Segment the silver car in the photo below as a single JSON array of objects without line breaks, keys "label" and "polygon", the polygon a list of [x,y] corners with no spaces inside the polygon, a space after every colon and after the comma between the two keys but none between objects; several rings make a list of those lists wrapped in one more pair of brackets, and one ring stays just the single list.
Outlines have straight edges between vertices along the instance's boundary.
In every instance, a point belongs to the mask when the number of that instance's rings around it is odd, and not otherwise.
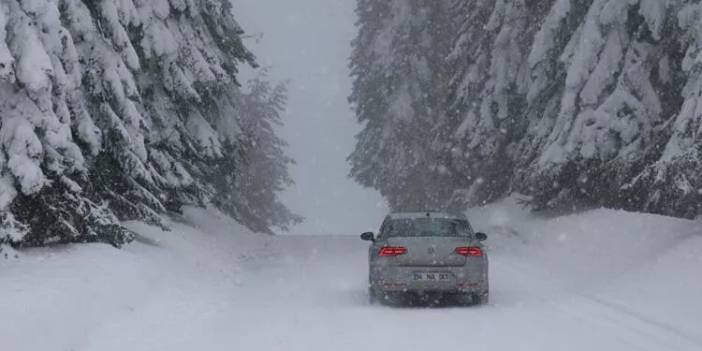
[{"label": "silver car", "polygon": [[466,216],[434,212],[393,213],[386,217],[377,236],[370,232],[361,234],[362,239],[372,242],[369,251],[369,295],[371,303],[380,300],[393,300],[405,297],[430,297],[429,302],[442,301],[447,297],[456,297],[461,303],[472,304],[485,304],[488,300],[488,257],[481,242],[488,238],[484,233],[475,233]]}]

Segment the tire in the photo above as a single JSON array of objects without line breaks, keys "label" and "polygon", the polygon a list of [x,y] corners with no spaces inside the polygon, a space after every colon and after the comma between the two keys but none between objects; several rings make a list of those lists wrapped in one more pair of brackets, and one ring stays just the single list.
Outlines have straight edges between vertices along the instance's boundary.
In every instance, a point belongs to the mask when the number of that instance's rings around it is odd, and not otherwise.
[{"label": "tire", "polygon": [[489,293],[486,292],[482,294],[477,294],[474,296],[475,300],[474,300],[476,305],[487,305],[489,302]]},{"label": "tire", "polygon": [[477,293],[466,293],[458,296],[458,300],[462,306],[475,306],[484,305],[488,304],[489,298],[487,293],[483,294]]},{"label": "tire", "polygon": [[378,301],[376,292],[375,291],[372,287],[369,287],[368,290],[368,300],[370,305],[378,304],[377,303]]},{"label": "tire", "polygon": [[472,306],[476,304],[477,299],[477,295],[470,293],[466,293],[458,296],[458,302],[463,306]]}]

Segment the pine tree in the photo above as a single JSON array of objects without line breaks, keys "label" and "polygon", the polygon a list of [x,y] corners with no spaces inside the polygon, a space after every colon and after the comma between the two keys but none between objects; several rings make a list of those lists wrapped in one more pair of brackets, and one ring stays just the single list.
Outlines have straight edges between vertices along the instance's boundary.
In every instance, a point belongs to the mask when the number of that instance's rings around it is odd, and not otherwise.
[{"label": "pine tree", "polygon": [[[431,45],[408,45],[425,53],[447,53],[445,58],[428,57],[424,77],[450,77],[447,90],[437,79],[430,88],[415,83],[416,90],[402,98],[388,87],[403,87],[402,83],[421,81],[420,67],[400,64],[413,61],[414,51],[398,51],[397,46],[436,32],[422,11],[411,11],[418,2],[395,3],[359,0],[359,35],[355,42],[352,63],[355,85],[351,101],[356,104],[358,120],[365,125],[352,158],[352,175],[364,185],[379,188],[395,207],[413,200],[396,194],[437,195],[450,209],[488,201],[515,191],[530,195],[536,208],[571,208],[581,206],[606,206],[692,217],[700,213],[701,190],[699,125],[700,47],[700,1],[684,0],[532,0],[472,0],[451,2],[443,36],[451,38],[452,48],[446,52],[441,41],[433,40]],[[431,118],[415,105],[433,107]],[[417,23],[424,23],[423,31],[411,32],[408,28],[420,27]],[[397,67],[409,67],[398,75]],[[412,117],[401,120],[397,115]]]},{"label": "pine tree", "polygon": [[357,9],[359,33],[353,44],[351,66],[354,83],[350,100],[354,106],[358,121],[365,126],[357,136],[358,144],[349,159],[352,166],[351,175],[362,185],[376,188],[386,197],[393,208],[441,208],[451,192],[443,186],[442,178],[446,177],[446,167],[434,152],[433,137],[435,122],[441,114],[444,105],[447,83],[446,66],[443,61],[449,50],[451,33],[445,3],[440,1],[412,0],[379,1],[375,0],[359,0]]},{"label": "pine tree", "polygon": [[281,114],[284,111],[287,97],[287,89],[285,84],[272,85],[266,78],[265,70],[248,82],[246,91],[239,92],[236,97],[236,104],[244,138],[238,150],[232,143],[225,144],[225,162],[220,162],[215,175],[216,194],[213,199],[213,203],[256,232],[273,234],[273,226],[288,231],[289,225],[301,222],[302,218],[292,212],[279,201],[277,194],[294,183],[288,174],[288,166],[295,162],[285,154],[284,148],[288,145],[276,135],[275,128],[282,125]]},{"label": "pine tree", "polygon": [[[119,246],[130,240],[133,235],[120,225],[120,220],[142,220],[159,225],[162,213],[179,210],[182,205],[204,205],[210,202],[218,189],[212,180],[224,169],[215,164],[241,161],[229,154],[241,149],[244,137],[237,106],[240,89],[236,77],[238,64],[244,63],[255,66],[254,57],[241,43],[242,30],[233,18],[229,0],[198,0],[180,1],[158,0],[36,0],[30,1],[11,0],[0,3],[0,147],[0,243],[40,245],[52,242],[104,241]],[[288,159],[278,158],[284,166]],[[245,168],[232,166],[223,170]]]},{"label": "pine tree", "polygon": [[[669,4],[669,13],[677,11],[677,25],[683,31],[678,42],[680,47],[670,53],[663,55],[659,64],[658,75],[668,84],[659,90],[668,94],[661,99],[670,105],[666,112],[671,111],[672,118],[664,124],[663,135],[658,138],[666,144],[660,143],[652,163],[647,164],[644,170],[629,183],[623,186],[624,193],[633,200],[628,207],[659,213],[689,217],[699,216],[702,212],[702,125],[702,25],[702,4],[695,1],[680,1],[675,4]],[[661,37],[671,36],[669,28]],[[684,82],[684,86],[680,87],[678,82]]]},{"label": "pine tree", "polygon": [[0,115],[2,119],[0,138],[3,154],[0,162],[2,202],[0,206],[1,227],[0,242],[10,242],[30,245],[51,242],[84,241],[106,241],[118,246],[129,240],[131,234],[119,226],[115,217],[101,204],[92,201],[86,185],[88,164],[80,147],[99,148],[100,133],[87,115],[82,99],[80,62],[70,33],[62,24],[61,13],[56,3],[44,1],[10,1],[0,4],[0,94]]},{"label": "pine tree", "polygon": [[[668,119],[679,106],[681,85],[669,73],[674,70],[676,54],[679,50],[677,41],[680,36],[671,3],[645,1],[631,2],[596,0],[591,3],[580,24],[561,53],[560,60],[564,67],[565,79],[556,95],[559,100],[557,113],[553,110],[541,115],[550,120],[531,119],[536,124],[529,129],[535,132],[536,144],[527,139],[524,150],[528,153],[539,156],[522,169],[522,174],[528,174],[524,186],[538,189],[535,195],[537,205],[551,207],[581,203],[641,209],[639,201],[622,191],[622,187],[646,164],[660,155],[661,142],[666,136],[659,132],[666,124]],[[579,17],[581,12],[571,8],[572,13]],[[534,52],[544,52],[537,45]]]},{"label": "pine tree", "polygon": [[450,66],[454,67],[448,104],[447,118],[442,127],[450,141],[443,153],[451,157],[451,167],[457,176],[452,183],[455,188],[453,201],[457,207],[485,202],[503,196],[510,187],[514,165],[513,151],[515,142],[524,134],[525,125],[522,113],[526,105],[525,94],[528,88],[528,74],[527,57],[533,41],[533,35],[544,16],[546,1],[502,0],[497,1],[476,0],[472,1],[456,1],[452,4],[454,19],[460,29],[449,58]]}]

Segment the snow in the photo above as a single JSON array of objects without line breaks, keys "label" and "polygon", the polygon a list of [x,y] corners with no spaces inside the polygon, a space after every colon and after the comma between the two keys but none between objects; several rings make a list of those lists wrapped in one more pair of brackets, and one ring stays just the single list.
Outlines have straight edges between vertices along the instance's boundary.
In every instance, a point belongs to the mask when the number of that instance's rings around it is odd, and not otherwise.
[{"label": "snow", "polygon": [[555,39],[559,34],[562,29],[562,26],[571,10],[571,0],[557,0],[553,5],[549,13],[540,29],[535,36],[533,45],[527,60],[530,68],[532,69],[530,85],[526,100],[530,103],[534,103],[537,98],[549,84],[549,75],[545,72],[552,68],[548,59],[551,55],[550,53],[556,51],[555,44]]},{"label": "snow", "polygon": [[699,137],[702,126],[701,118],[702,114],[702,104],[699,98],[701,94],[700,82],[702,78],[699,68],[702,64],[702,56],[699,49],[702,45],[702,28],[699,19],[702,15],[702,4],[690,5],[685,6],[678,14],[678,19],[680,26],[688,31],[695,39],[689,46],[685,57],[682,62],[683,70],[690,75],[683,91],[684,101],[674,121],[673,134],[669,140],[659,162],[671,164],[678,159],[685,160],[685,156],[690,156],[693,160],[698,158],[695,144]]},{"label": "snow", "polygon": [[13,181],[8,176],[0,177],[0,209],[6,209],[11,203],[17,194],[17,192],[14,187]]},{"label": "snow", "polygon": [[9,11],[4,3],[0,3],[0,80],[12,82],[14,81],[14,72],[12,68],[13,66],[14,60],[6,43],[7,32],[6,28],[8,20]]},{"label": "snow", "polygon": [[[37,192],[45,185],[47,181],[40,167],[40,157],[43,152],[42,145],[29,122],[19,117],[13,116],[11,114],[4,119],[2,127],[0,129],[0,143],[7,151],[9,155],[7,162],[7,166],[15,177],[20,186],[21,191],[26,194],[31,194]],[[2,104],[0,102],[0,110],[4,110]]]},{"label": "snow", "polygon": [[603,50],[599,58],[599,61],[591,73],[589,78],[583,87],[580,96],[583,105],[587,107],[594,106],[599,102],[600,95],[604,92],[602,88],[612,84],[615,79],[613,73],[618,71],[620,63],[624,56],[624,52],[621,41],[622,33],[612,30],[606,39]]},{"label": "snow", "polygon": [[50,88],[50,77],[53,73],[53,69],[50,58],[37,35],[36,30],[31,23],[29,18],[23,18],[21,22],[16,29],[20,33],[19,37],[25,38],[25,40],[16,40],[12,42],[18,47],[14,50],[18,53],[18,60],[16,70],[16,74],[19,81],[26,85],[30,91],[35,92]]},{"label": "snow", "polygon": [[447,349],[472,348],[483,350],[698,350],[702,347],[702,304],[698,298],[702,287],[698,271],[702,261],[702,232],[699,222],[602,209],[561,217],[535,217],[510,200],[468,212],[476,227],[491,234],[488,241],[491,264],[491,304],[478,307],[411,308],[369,305],[365,294],[367,245],[355,236],[256,236],[215,210],[187,208],[182,218],[169,219],[170,233],[137,222],[127,225],[141,235],[137,242],[119,251],[105,245],[93,244],[24,250],[17,259],[0,261],[0,316],[0,339],[5,350],[318,350]]},{"label": "snow", "polygon": [[665,22],[667,8],[670,4],[670,0],[640,0],[639,4],[640,8],[639,12],[645,18],[654,38],[658,41],[660,39],[662,30]]}]

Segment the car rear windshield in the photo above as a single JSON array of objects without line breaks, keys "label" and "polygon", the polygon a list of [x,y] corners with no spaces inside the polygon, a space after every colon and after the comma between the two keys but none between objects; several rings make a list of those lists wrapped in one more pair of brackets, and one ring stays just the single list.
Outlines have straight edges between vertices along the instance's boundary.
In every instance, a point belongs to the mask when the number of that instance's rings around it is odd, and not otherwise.
[{"label": "car rear windshield", "polygon": [[472,230],[468,221],[452,219],[428,218],[420,218],[418,219],[398,219],[390,220],[383,225],[382,235],[391,237],[394,236],[412,237],[429,236],[471,236]]}]

